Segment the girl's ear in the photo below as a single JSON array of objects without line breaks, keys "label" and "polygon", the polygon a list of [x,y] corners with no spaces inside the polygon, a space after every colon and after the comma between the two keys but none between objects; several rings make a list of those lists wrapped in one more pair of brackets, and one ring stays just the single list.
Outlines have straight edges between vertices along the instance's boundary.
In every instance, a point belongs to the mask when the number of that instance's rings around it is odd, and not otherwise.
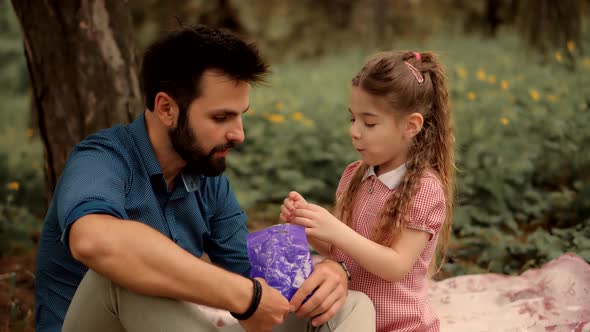
[{"label": "girl's ear", "polygon": [[160,92],[155,96],[154,112],[159,119],[165,127],[171,128],[175,127],[178,119],[179,109],[178,105],[173,98],[164,92]]},{"label": "girl's ear", "polygon": [[411,138],[418,134],[421,130],[422,129],[424,120],[422,115],[416,112],[410,114],[406,117],[406,121],[404,133],[407,138]]}]

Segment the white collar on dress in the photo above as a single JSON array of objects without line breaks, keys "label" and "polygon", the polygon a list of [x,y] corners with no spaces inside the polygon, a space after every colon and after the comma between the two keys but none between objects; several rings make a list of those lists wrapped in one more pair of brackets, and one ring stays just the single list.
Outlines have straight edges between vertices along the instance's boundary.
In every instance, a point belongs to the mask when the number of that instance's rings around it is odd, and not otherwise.
[{"label": "white collar on dress", "polygon": [[[403,177],[407,170],[405,163],[395,169],[385,173],[377,177],[383,184],[387,186],[389,190],[393,190],[400,184]],[[363,177],[363,182],[367,178],[371,176],[371,175],[376,176],[374,169],[374,166],[370,166]]]}]

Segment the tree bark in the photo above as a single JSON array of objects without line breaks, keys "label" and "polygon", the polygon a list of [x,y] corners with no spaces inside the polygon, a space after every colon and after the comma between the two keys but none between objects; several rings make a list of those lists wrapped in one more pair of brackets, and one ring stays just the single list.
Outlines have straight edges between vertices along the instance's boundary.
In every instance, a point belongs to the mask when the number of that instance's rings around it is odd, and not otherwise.
[{"label": "tree bark", "polygon": [[126,1],[114,0],[11,0],[23,31],[24,47],[33,90],[33,102],[45,151],[45,168],[48,202],[62,172],[70,150],[87,135],[119,123],[128,123],[143,110],[141,95],[137,74],[132,24]]},{"label": "tree bark", "polygon": [[519,11],[519,28],[524,37],[529,43],[534,48],[545,54],[553,49],[558,48],[565,49],[567,41],[573,41],[580,47],[580,39],[582,31],[583,5],[582,0],[564,0],[560,1],[546,0],[521,0]]}]

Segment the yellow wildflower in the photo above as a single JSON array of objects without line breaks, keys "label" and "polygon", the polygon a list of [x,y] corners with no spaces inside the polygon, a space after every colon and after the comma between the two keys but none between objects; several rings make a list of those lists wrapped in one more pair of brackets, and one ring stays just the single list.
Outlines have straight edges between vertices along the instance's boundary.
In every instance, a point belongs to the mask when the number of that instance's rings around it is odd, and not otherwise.
[{"label": "yellow wildflower", "polygon": [[502,117],[500,120],[503,125],[508,125],[509,123],[509,119],[505,117]]},{"label": "yellow wildflower", "polygon": [[563,58],[560,52],[558,51],[556,52],[555,53],[555,58],[558,62],[562,62],[563,60]]},{"label": "yellow wildflower", "polygon": [[459,76],[459,77],[463,78],[467,77],[468,74],[465,68],[461,67],[458,67],[457,69],[457,73]]},{"label": "yellow wildflower", "polygon": [[532,99],[536,101],[538,101],[540,99],[540,95],[539,92],[534,89],[530,89],[532,90],[529,90],[529,94]]},{"label": "yellow wildflower", "polygon": [[508,90],[509,86],[508,82],[505,80],[501,80],[501,88],[506,91]]},{"label": "yellow wildflower", "polygon": [[586,68],[590,68],[590,59],[589,57],[585,57],[583,61],[583,63]]},{"label": "yellow wildflower", "polygon": [[291,115],[292,119],[297,121],[302,119],[303,118],[303,114],[300,112],[296,112]]},{"label": "yellow wildflower", "polygon": [[268,121],[272,122],[273,123],[281,123],[285,121],[284,116],[279,114],[272,114],[267,117]]},{"label": "yellow wildflower", "polygon": [[477,72],[477,76],[478,80],[482,80],[481,81],[485,80],[486,76],[485,71],[483,69],[479,69]]},{"label": "yellow wildflower", "polygon": [[284,103],[281,102],[277,102],[275,105],[276,110],[281,111],[285,108],[285,107]]},{"label": "yellow wildflower", "polygon": [[19,182],[15,181],[11,182],[6,185],[6,189],[15,191],[19,190],[20,186]]},{"label": "yellow wildflower", "polygon": [[307,127],[312,127],[314,124],[313,120],[309,119],[304,119],[303,121],[303,125]]},{"label": "yellow wildflower", "polygon": [[575,42],[570,40],[566,44],[568,50],[571,54],[574,51],[576,46],[575,47]]},{"label": "yellow wildflower", "polygon": [[33,133],[33,129],[30,128],[26,130],[26,136],[29,137],[33,137],[34,131]]},{"label": "yellow wildflower", "polygon": [[553,94],[549,94],[548,96],[547,94],[547,99],[552,102],[554,102],[558,100],[560,98],[557,95]]},{"label": "yellow wildflower", "polygon": [[491,84],[495,84],[496,82],[496,77],[494,75],[490,75],[488,78],[488,82]]},{"label": "yellow wildflower", "polygon": [[475,93],[474,92],[470,92],[467,94],[467,98],[471,101],[474,101],[477,97]]}]

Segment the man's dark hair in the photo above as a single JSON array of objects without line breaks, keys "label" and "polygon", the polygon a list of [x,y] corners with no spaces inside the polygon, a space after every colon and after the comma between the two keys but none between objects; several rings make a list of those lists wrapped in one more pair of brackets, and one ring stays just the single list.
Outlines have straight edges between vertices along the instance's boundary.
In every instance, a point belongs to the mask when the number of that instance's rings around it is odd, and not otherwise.
[{"label": "man's dark hair", "polygon": [[186,111],[191,101],[200,95],[199,85],[204,70],[215,69],[238,81],[245,81],[252,84],[263,82],[268,70],[268,66],[260,55],[256,46],[252,43],[247,43],[232,33],[212,27],[201,25],[183,26],[183,27],[167,35],[153,43],[144,53],[141,70],[141,82],[145,97],[146,106],[149,110],[153,110],[155,97],[158,92],[165,92],[175,99],[182,111]]}]

